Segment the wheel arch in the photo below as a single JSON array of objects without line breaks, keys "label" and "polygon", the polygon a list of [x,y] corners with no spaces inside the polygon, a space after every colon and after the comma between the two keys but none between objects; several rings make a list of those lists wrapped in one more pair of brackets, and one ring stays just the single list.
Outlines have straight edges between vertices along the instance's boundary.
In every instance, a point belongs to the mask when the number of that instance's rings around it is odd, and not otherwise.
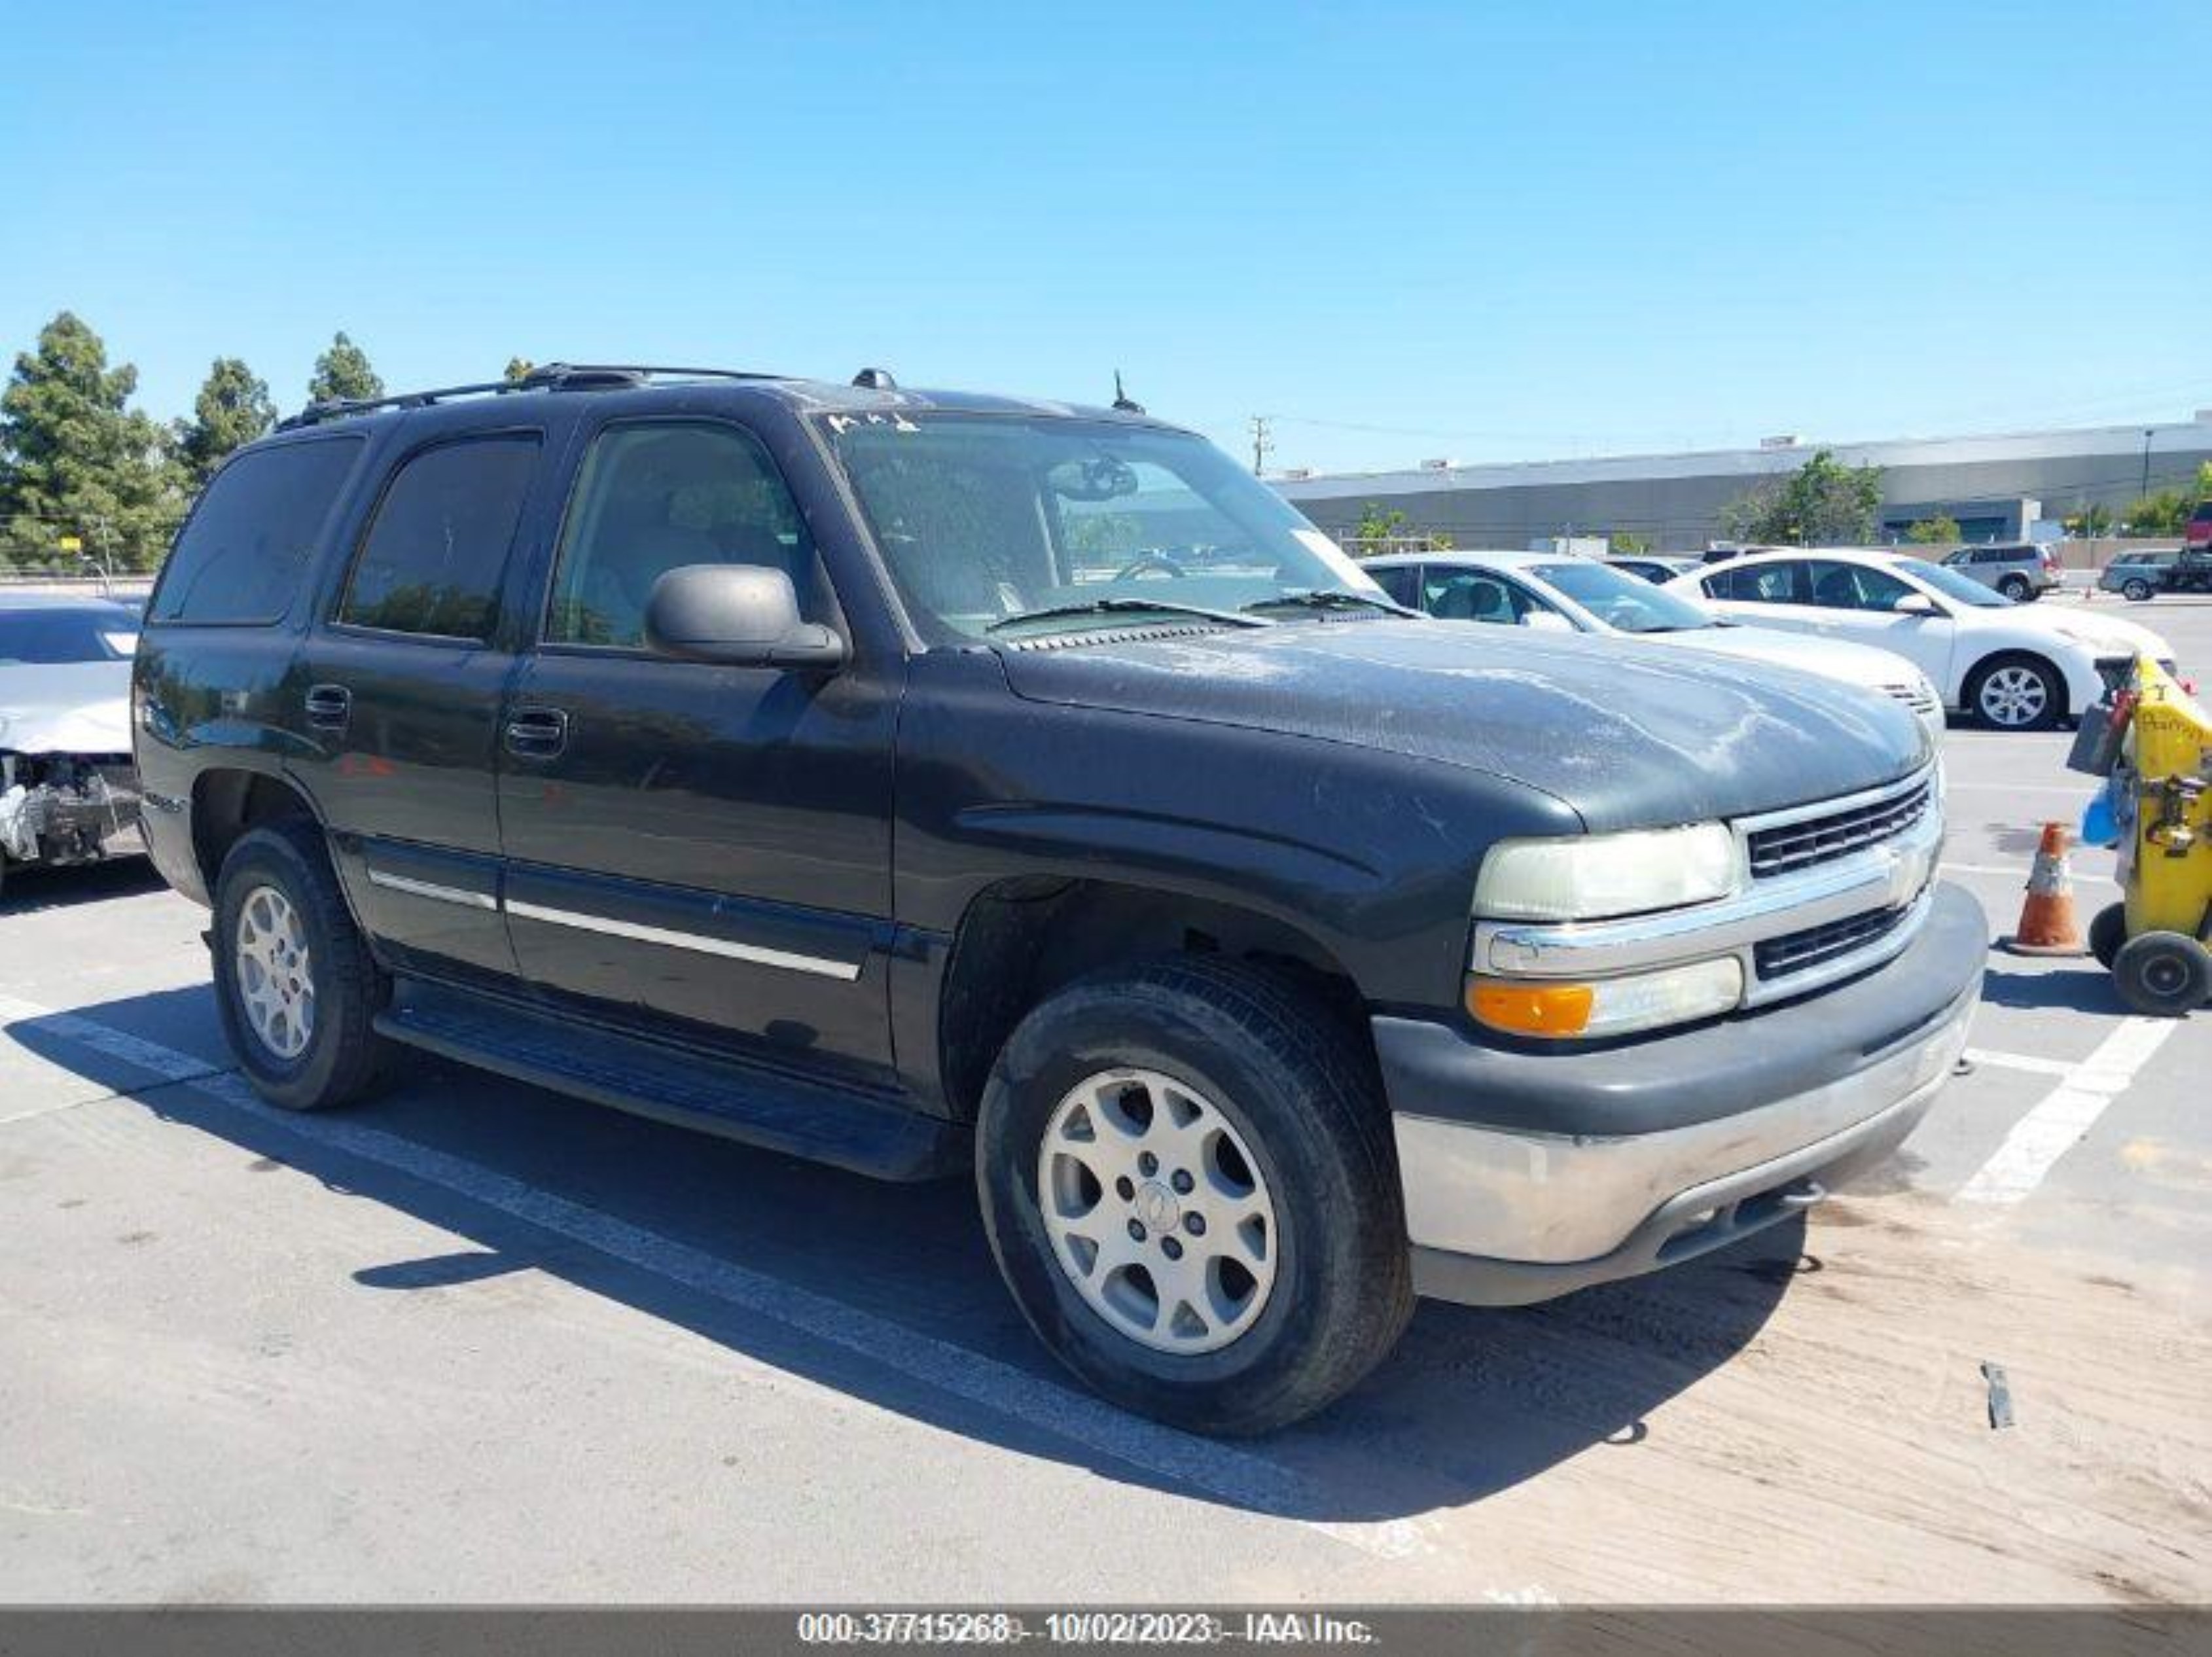
[{"label": "wheel arch", "polygon": [[205,768],[192,781],[191,810],[192,855],[208,893],[216,891],[224,859],[236,842],[252,829],[277,822],[304,820],[321,828],[322,819],[307,792],[279,773],[245,767],[222,766]]},{"label": "wheel arch", "polygon": [[1015,1027],[1030,1010],[1066,984],[1106,968],[1180,955],[1224,957],[1261,964],[1296,978],[1321,1009],[1341,1019],[1364,1065],[1376,1063],[1363,998],[1350,970],[1311,933],[1283,919],[1241,906],[1106,879],[1026,876],[1000,880],[975,895],[962,915],[947,961],[938,1004],[939,1068],[946,1105],[957,1119],[973,1120],[993,1064]]}]

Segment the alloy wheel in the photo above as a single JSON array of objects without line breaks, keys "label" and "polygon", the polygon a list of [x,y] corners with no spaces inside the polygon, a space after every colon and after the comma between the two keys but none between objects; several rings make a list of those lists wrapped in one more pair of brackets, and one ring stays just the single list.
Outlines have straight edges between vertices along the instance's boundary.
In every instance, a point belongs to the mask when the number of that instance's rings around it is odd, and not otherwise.
[{"label": "alloy wheel", "polygon": [[1998,667],[1984,678],[1978,697],[1978,711],[1995,725],[2014,729],[2033,725],[2045,714],[2049,701],[2049,689],[2039,671],[2020,664]]},{"label": "alloy wheel", "polygon": [[1091,1075],[1065,1095],[1047,1125],[1038,1157],[1040,1210],[1056,1261],[1084,1301],[1118,1332],[1151,1350],[1182,1357],[1218,1350],[1247,1332],[1265,1309],[1276,1277],[1280,1243],[1274,1203],[1251,1149],[1218,1108],[1188,1085],[1152,1071],[1118,1069]]},{"label": "alloy wheel", "polygon": [[287,1060],[296,1059],[307,1047],[314,1029],[315,992],[309,948],[298,912],[282,889],[264,883],[252,888],[240,907],[234,938],[234,963],[240,1004],[255,1038],[274,1056]]}]

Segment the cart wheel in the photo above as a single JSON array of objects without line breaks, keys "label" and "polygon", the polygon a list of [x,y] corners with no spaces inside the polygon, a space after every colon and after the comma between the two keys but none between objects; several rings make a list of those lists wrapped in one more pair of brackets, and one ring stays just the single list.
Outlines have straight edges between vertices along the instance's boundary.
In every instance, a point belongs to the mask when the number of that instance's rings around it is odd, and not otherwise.
[{"label": "cart wheel", "polygon": [[2102,967],[2110,972],[2119,951],[2126,941],[2124,903],[2114,903],[2100,911],[2093,920],[2087,933],[2087,943],[2091,953]]},{"label": "cart wheel", "polygon": [[2112,968],[2116,987],[2123,1001],[2135,1012],[2150,1016],[2182,1017],[2212,998],[2212,951],[2195,939],[2178,932],[2152,931],[2128,940],[2116,954]]}]

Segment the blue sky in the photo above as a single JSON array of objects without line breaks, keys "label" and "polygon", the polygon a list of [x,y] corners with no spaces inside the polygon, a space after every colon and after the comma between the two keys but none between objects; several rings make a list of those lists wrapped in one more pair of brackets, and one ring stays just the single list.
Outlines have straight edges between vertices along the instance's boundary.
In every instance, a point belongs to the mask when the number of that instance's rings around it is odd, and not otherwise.
[{"label": "blue sky", "polygon": [[76,308],[141,373],[145,406],[178,414],[216,354],[243,355],[290,409],[332,330],[348,329],[395,388],[495,375],[509,356],[716,363],[839,377],[881,363],[905,381],[1104,400],[1116,367],[1150,408],[1241,448],[1250,414],[1276,416],[1277,464],[1341,468],[1733,444],[1784,431],[1834,440],[2181,417],[2212,401],[2212,130],[2201,118],[2212,9],[2202,2],[2013,4],[957,5],[696,4],[44,5],[15,0],[0,33],[11,68],[0,114],[0,347],[20,349],[57,308]]}]

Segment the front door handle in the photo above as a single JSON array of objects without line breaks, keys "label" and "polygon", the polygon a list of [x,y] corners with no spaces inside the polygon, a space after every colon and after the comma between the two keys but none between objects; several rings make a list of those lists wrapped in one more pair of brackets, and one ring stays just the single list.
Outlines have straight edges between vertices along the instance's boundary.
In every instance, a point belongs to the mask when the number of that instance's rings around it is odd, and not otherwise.
[{"label": "front door handle", "polygon": [[320,683],[309,688],[305,698],[305,711],[308,725],[318,731],[340,732],[347,727],[350,711],[350,693],[344,686],[330,683]]},{"label": "front door handle", "polygon": [[568,731],[568,716],[563,709],[526,707],[511,712],[503,732],[507,750],[521,758],[543,759],[556,756],[564,748]]}]

